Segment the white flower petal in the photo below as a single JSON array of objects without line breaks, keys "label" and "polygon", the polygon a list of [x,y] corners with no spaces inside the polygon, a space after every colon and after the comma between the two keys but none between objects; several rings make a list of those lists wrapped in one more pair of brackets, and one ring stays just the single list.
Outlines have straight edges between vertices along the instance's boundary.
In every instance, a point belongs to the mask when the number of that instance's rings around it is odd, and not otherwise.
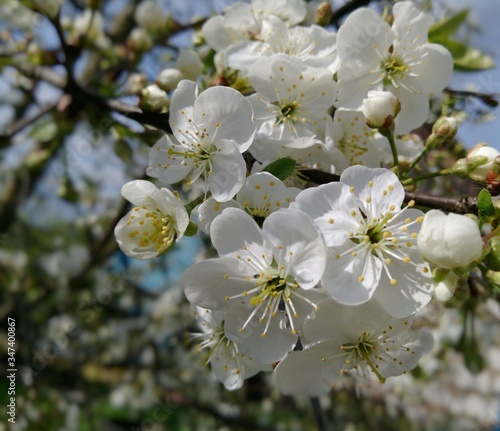
[{"label": "white flower petal", "polygon": [[284,265],[289,274],[293,275],[297,283],[304,289],[313,288],[320,280],[324,272],[326,261],[326,248],[323,238],[310,217],[306,214],[300,211],[289,209],[282,209],[270,215],[265,221],[263,227],[264,237],[272,244],[274,257],[278,265]]},{"label": "white flower petal", "polygon": [[[246,280],[245,276],[249,277],[252,275],[251,271],[245,272],[245,268],[240,266],[237,258],[227,257],[222,257],[198,262],[186,270],[181,277],[180,284],[183,288],[187,299],[193,304],[204,308],[215,309],[224,309],[228,307],[229,303],[226,297],[237,295],[249,290],[255,286],[254,279]],[[241,302],[244,304],[248,302],[242,297]],[[233,300],[230,304],[235,304]]]},{"label": "white flower petal", "polygon": [[306,396],[310,397],[327,394],[331,389],[332,382],[339,376],[342,365],[337,361],[322,361],[323,357],[331,355],[332,347],[331,342],[324,342],[304,350],[290,352],[278,365],[273,373],[272,383],[285,395]]},{"label": "white flower petal", "polygon": [[218,252],[220,256],[230,256],[235,257],[239,256],[240,262],[248,262],[248,265],[255,268],[254,274],[268,268],[272,261],[272,252],[265,242],[263,234],[257,223],[250,216],[240,209],[234,208],[228,208],[212,222],[210,233],[213,245]]},{"label": "white flower petal", "polygon": [[[273,317],[269,317],[269,326],[266,317],[263,322],[258,321],[262,314],[257,313],[249,322],[243,331],[240,330],[247,321],[254,310],[254,307],[235,306],[228,309],[226,317],[224,329],[227,337],[238,345],[239,350],[248,357],[255,359],[266,364],[270,364],[283,358],[287,353],[291,351],[297,342],[298,336],[293,334],[285,326],[286,318],[285,314],[281,312]],[[265,332],[265,336],[261,335]]]},{"label": "white flower petal", "polygon": [[233,140],[218,140],[215,145],[217,150],[213,155],[211,159],[211,165],[212,169],[207,178],[208,187],[215,199],[220,202],[224,202],[232,199],[241,188],[244,183],[246,172],[246,165],[242,155]]}]

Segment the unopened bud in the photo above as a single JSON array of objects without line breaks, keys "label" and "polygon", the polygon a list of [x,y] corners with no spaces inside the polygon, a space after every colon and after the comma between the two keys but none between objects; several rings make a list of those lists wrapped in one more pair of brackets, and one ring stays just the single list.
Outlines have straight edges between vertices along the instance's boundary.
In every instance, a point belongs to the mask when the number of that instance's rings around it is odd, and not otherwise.
[{"label": "unopened bud", "polygon": [[153,46],[153,40],[149,34],[144,28],[140,27],[135,27],[131,32],[127,41],[128,46],[135,52],[145,52],[151,50]]},{"label": "unopened bud", "polygon": [[163,112],[167,111],[170,103],[167,94],[155,84],[152,84],[143,89],[140,93],[139,107],[144,110],[156,112]]},{"label": "unopened bud", "polygon": [[465,158],[469,177],[475,181],[486,183],[498,187],[500,180],[500,152],[484,143],[480,143],[473,147],[467,154]]},{"label": "unopened bud", "polygon": [[393,124],[394,120],[401,108],[400,102],[392,93],[384,91],[369,91],[367,98],[363,99],[362,110],[363,114],[365,117],[367,125],[372,128],[388,128]]},{"label": "unopened bud", "polygon": [[154,0],[146,0],[139,3],[134,14],[135,21],[146,30],[154,34],[160,34],[166,31],[168,27],[169,16],[159,3]]},{"label": "unopened bud", "polygon": [[318,5],[318,6],[315,13],[315,21],[319,26],[326,27],[329,25],[333,14],[333,10],[329,2],[325,1]]},{"label": "unopened bud", "polygon": [[168,68],[163,70],[159,73],[157,77],[156,82],[159,87],[165,91],[171,91],[175,89],[179,83],[184,77],[181,71],[177,69],[173,68]]},{"label": "unopened bud", "polygon": [[145,88],[146,87],[148,83],[148,79],[146,75],[140,73],[130,74],[128,81],[128,91],[133,94],[137,94],[141,92],[141,90]]}]

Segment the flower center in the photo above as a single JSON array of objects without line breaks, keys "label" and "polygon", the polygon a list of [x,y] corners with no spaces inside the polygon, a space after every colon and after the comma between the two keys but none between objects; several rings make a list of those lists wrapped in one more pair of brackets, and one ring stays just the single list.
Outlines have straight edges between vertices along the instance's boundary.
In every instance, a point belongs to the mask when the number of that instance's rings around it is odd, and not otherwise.
[{"label": "flower center", "polygon": [[392,46],[390,50],[391,54],[385,61],[382,65],[382,68],[385,72],[383,83],[384,83],[384,88],[391,84],[394,84],[394,80],[401,79],[404,75],[407,70],[407,67],[402,60],[392,53]]},{"label": "flower center", "polygon": [[[377,357],[374,356],[378,342],[376,340],[372,340],[370,333],[364,332],[355,343],[346,343],[341,345],[341,350],[345,351],[347,355],[345,362],[346,365],[350,365],[357,370],[358,364],[363,363],[367,365],[374,373],[378,378],[381,383],[384,383],[386,379],[378,372],[379,365],[374,364],[373,359]],[[344,368],[341,372],[345,372]]]},{"label": "flower center", "polygon": [[138,228],[128,234],[131,239],[137,238],[138,246],[146,248],[153,245],[155,250],[159,253],[161,253],[174,243],[177,236],[177,233],[175,220],[172,216],[163,214],[160,210],[149,211],[144,205],[142,208],[136,207],[127,224],[133,224]]},{"label": "flower center", "polygon": [[276,119],[276,124],[282,124],[288,122],[295,123],[298,119],[298,112],[301,106],[299,102],[295,100],[287,101],[282,99],[280,105]]}]

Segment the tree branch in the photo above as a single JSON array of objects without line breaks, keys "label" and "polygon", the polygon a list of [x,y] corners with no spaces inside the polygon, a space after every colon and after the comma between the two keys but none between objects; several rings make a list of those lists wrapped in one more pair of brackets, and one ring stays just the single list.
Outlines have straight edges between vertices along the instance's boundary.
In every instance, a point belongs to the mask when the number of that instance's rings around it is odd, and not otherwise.
[{"label": "tree branch", "polygon": [[[477,199],[471,196],[465,195],[457,197],[446,197],[418,192],[405,191],[405,202],[408,202],[413,199],[417,205],[452,212],[459,214],[463,214],[467,213],[478,214]],[[340,176],[315,170],[305,170],[300,173],[311,181],[317,184],[324,184],[339,181]]]}]

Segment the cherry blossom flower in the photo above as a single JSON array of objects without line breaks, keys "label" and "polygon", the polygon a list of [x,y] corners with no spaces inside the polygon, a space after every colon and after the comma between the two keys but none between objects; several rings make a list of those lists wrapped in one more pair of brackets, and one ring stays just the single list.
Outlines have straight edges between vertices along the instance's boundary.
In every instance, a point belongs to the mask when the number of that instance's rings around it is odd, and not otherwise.
[{"label": "cherry blossom flower", "polygon": [[410,1],[396,3],[393,9],[394,23],[391,27],[371,9],[361,8],[351,14],[338,31],[337,46],[339,59],[338,80],[338,98],[335,106],[356,109],[360,107],[369,90],[383,90],[392,92],[401,103],[401,111],[396,120],[396,133],[408,132],[424,123],[429,113],[429,95],[441,92],[450,80],[453,68],[453,61],[450,53],[442,45],[427,43],[427,33],[430,22],[426,15],[418,11]]},{"label": "cherry blossom flower", "polygon": [[248,176],[242,188],[236,195],[236,200],[232,200],[224,202],[219,202],[212,198],[208,199],[193,210],[192,216],[197,217],[197,225],[204,232],[209,233],[212,221],[226,208],[232,207],[244,210],[260,224],[272,213],[283,208],[287,208],[301,190],[294,187],[286,187],[284,183],[273,175],[267,172],[260,172]]},{"label": "cherry blossom flower", "polygon": [[401,210],[404,197],[404,190],[396,175],[387,169],[373,169],[357,165],[344,170],[338,183],[331,183],[302,191],[289,208],[302,210],[312,217],[323,234],[329,250],[329,260],[321,282],[334,299],[343,304],[356,305],[366,302],[373,297],[389,313],[397,317],[406,317],[423,308],[431,299],[432,281],[429,268],[416,246],[416,242],[423,213],[408,206]]},{"label": "cherry blossom flower", "polygon": [[225,87],[216,87],[207,89],[198,96],[198,88],[195,82],[182,80],[172,95],[170,110],[170,123],[173,134],[172,138],[166,135],[157,142],[151,150],[147,174],[168,184],[173,184],[189,176],[189,184],[204,176],[206,192],[210,191],[219,202],[230,200],[242,186],[245,178],[246,167],[242,154],[251,145],[255,132],[255,126],[252,120],[252,108],[248,101],[238,91]]},{"label": "cherry blossom flower", "polygon": [[[392,161],[392,154],[388,140],[378,132],[370,128],[366,123],[365,118],[361,112],[357,110],[350,110],[341,108],[335,111],[332,129],[327,132],[327,137],[326,141],[328,148],[340,150],[341,156],[335,155],[335,165],[337,172],[341,172],[346,168],[353,165],[360,164],[364,166],[374,168],[389,165]],[[404,139],[395,139],[398,154],[398,158],[400,162],[412,160],[420,154],[423,149],[423,144],[419,138],[412,135],[406,135]]]},{"label": "cherry blossom flower", "polygon": [[210,310],[199,307],[195,307],[196,311],[195,316],[203,333],[192,334],[196,338],[201,338],[200,348],[209,350],[206,361],[206,363],[211,365],[212,371],[218,381],[222,382],[227,390],[236,390],[243,386],[244,380],[254,375],[262,370],[270,371],[270,366],[263,364],[240,353],[236,344],[227,338],[224,332],[224,327],[225,311]]},{"label": "cherry blossom flower", "polygon": [[271,363],[283,357],[295,344],[304,319],[316,308],[315,303],[325,296],[313,290],[320,280],[325,268],[326,252],[324,241],[311,219],[305,213],[288,209],[281,209],[267,217],[261,230],[255,221],[245,212],[236,208],[228,208],[212,222],[210,238],[220,257],[199,262],[186,271],[181,280],[187,298],[192,304],[211,309],[228,309],[225,324],[225,332],[228,338],[237,343],[242,353],[266,363]]},{"label": "cherry blossom flower", "polygon": [[359,306],[349,306],[340,304],[330,299],[325,299],[319,303],[319,310],[304,323],[304,333],[309,343],[305,345],[303,350],[290,352],[274,371],[273,382],[285,394],[314,396],[327,393],[331,388],[332,383],[346,373],[351,374],[359,379],[366,380],[375,375],[382,384],[388,377],[402,375],[415,367],[422,355],[432,347],[433,341],[429,333],[412,329],[412,318],[399,319],[387,314],[376,302],[371,301]]},{"label": "cherry blossom flower", "polygon": [[332,121],[328,111],[331,107],[334,98],[335,90],[332,74],[325,69],[307,67],[300,61],[279,55],[257,61],[249,71],[249,80],[256,93],[248,98],[254,109],[257,128],[256,138],[266,143],[270,141],[278,141],[282,145],[293,142],[296,148],[302,138],[302,147],[312,146],[316,137],[324,141],[325,130]]},{"label": "cherry blossom flower", "polygon": [[228,48],[230,45],[243,40],[249,40],[251,37],[259,34],[262,20],[269,15],[274,15],[289,24],[294,25],[300,23],[305,17],[307,12],[305,4],[303,0],[252,0],[251,4],[243,3],[237,3],[231,8],[227,12],[224,16],[218,15],[211,18],[203,25],[202,30],[203,35],[210,47],[217,51],[222,51]]},{"label": "cherry blossom flower", "polygon": [[261,31],[261,41],[242,41],[232,45],[228,48],[225,55],[227,64],[231,68],[247,72],[252,67],[254,63],[262,58],[278,54],[283,54],[300,59],[305,65],[327,69],[334,73],[336,69],[336,34],[316,25],[308,27],[296,26],[290,28],[284,21],[273,15],[263,17]]},{"label": "cherry blossom flower", "polygon": [[176,241],[182,237],[189,223],[189,216],[179,199],[169,190],[165,188],[158,189],[155,185],[148,181],[142,180],[136,180],[127,183],[122,188],[122,196],[137,206],[119,221],[114,231],[118,245],[127,256],[138,259],[147,259],[155,257],[162,253]]}]

